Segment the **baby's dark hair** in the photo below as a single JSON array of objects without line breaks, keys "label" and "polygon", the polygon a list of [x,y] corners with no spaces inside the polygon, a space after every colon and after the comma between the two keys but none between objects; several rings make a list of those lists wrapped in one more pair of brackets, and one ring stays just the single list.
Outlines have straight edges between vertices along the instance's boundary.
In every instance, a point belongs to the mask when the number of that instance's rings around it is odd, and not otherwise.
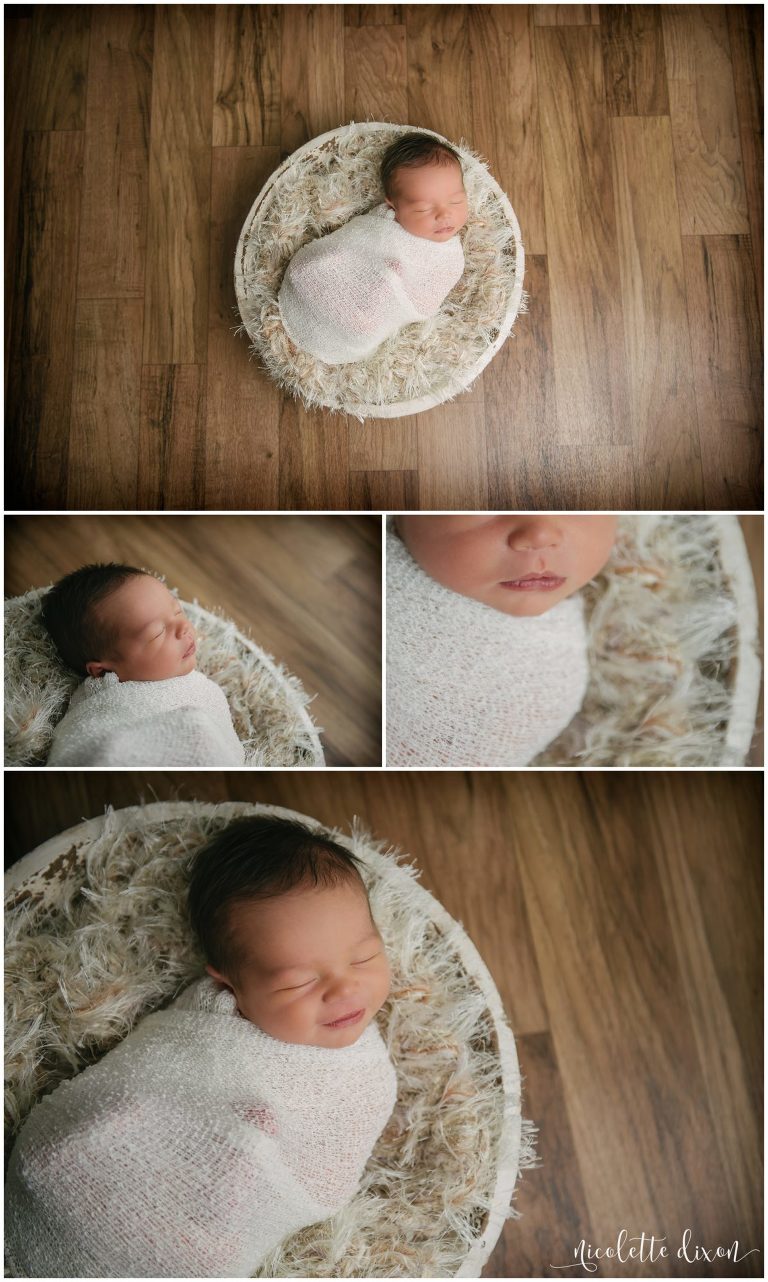
[{"label": "baby's dark hair", "polygon": [[346,882],[356,883],[367,897],[358,859],[345,848],[322,833],[316,833],[300,822],[266,815],[255,815],[235,819],[212,838],[196,855],[192,868],[188,894],[189,918],[207,961],[218,971],[228,976],[235,974],[243,958],[230,928],[231,909],[237,904],[278,897],[302,885],[331,886]]},{"label": "baby's dark hair", "polygon": [[63,662],[81,675],[87,674],[86,664],[102,656],[112,639],[108,630],[98,624],[94,608],[133,576],[145,575],[147,571],[128,565],[113,563],[98,563],[84,566],[60,579],[44,596],[42,602],[42,621],[53,641]]},{"label": "baby's dark hair", "polygon": [[387,148],[382,159],[380,171],[382,184],[386,196],[390,199],[394,188],[394,177],[397,170],[402,167],[420,167],[430,164],[444,164],[455,162],[461,167],[461,161],[459,155],[451,146],[428,134],[419,132],[410,132],[400,137]]}]

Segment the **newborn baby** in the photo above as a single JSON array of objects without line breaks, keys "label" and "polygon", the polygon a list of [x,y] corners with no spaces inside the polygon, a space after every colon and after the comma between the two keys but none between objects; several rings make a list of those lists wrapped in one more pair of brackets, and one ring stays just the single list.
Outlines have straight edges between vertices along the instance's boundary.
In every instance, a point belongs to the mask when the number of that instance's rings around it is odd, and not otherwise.
[{"label": "newborn baby", "polygon": [[207,956],[209,973],[165,1010],[146,1016],[116,1049],[36,1105],[19,1134],[9,1165],[6,1200],[6,1242],[13,1269],[28,1276],[85,1277],[248,1277],[289,1234],[334,1215],[354,1197],[370,1154],[395,1105],[397,1078],[373,1019],[389,993],[389,966],[356,859],[345,848],[297,823],[258,815],[236,820],[214,837],[194,861],[189,896],[190,915]]},{"label": "newborn baby", "polygon": [[615,516],[505,514],[474,516],[400,516],[387,538],[387,764],[401,766],[513,766],[529,764],[572,720],[583,702],[588,677],[587,640],[579,589],[598,573],[609,557],[615,534]]},{"label": "newborn baby", "polygon": [[215,682],[196,670],[196,635],[178,600],[150,573],[126,565],[100,564],[83,567],[60,580],[43,598],[42,619],[64,663],[86,678],[73,694],[68,709],[55,731],[47,765],[155,766],[186,765],[242,765],[245,753],[235,732],[225,694]]},{"label": "newborn baby", "polygon": [[411,133],[402,136],[385,152],[380,173],[386,201],[371,212],[353,218],[339,229],[302,247],[289,262],[278,297],[284,328],[295,345],[331,365],[364,360],[402,326],[434,316],[464,271],[464,256],[457,233],[467,220],[467,203],[460,160],[454,149],[427,134]]}]

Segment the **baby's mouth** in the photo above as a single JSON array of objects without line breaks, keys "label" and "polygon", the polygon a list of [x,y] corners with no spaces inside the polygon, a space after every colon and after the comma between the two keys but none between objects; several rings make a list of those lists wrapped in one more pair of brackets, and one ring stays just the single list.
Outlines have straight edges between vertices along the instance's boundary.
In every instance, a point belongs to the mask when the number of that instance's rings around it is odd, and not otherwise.
[{"label": "baby's mouth", "polygon": [[195,653],[196,647],[196,642],[194,636],[189,645],[182,655],[183,660],[188,658]]},{"label": "baby's mouth", "polygon": [[541,591],[545,592],[557,590],[565,584],[566,578],[547,572],[529,574],[514,580],[502,581],[499,586],[512,591]]},{"label": "baby's mouth", "polygon": [[340,1028],[352,1026],[360,1021],[363,1017],[366,1009],[362,1008],[323,1025],[330,1028]]}]

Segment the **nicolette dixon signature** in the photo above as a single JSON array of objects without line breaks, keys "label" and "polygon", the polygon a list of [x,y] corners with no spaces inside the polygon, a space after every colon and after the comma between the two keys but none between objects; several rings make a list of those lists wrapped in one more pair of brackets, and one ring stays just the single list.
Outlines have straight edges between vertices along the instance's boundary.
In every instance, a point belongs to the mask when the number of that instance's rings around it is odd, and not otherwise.
[{"label": "nicolette dixon signature", "polygon": [[605,1247],[595,1246],[582,1239],[574,1249],[574,1263],[559,1265],[550,1264],[551,1269],[562,1270],[581,1268],[592,1274],[597,1272],[600,1261],[638,1262],[651,1264],[675,1254],[677,1258],[691,1264],[721,1260],[740,1261],[754,1253],[760,1253],[758,1248],[741,1252],[738,1240],[726,1246],[705,1247],[692,1241],[692,1232],[689,1228],[684,1231],[679,1248],[667,1244],[667,1238],[643,1232],[633,1236],[627,1229],[621,1229],[618,1234],[616,1244]]}]

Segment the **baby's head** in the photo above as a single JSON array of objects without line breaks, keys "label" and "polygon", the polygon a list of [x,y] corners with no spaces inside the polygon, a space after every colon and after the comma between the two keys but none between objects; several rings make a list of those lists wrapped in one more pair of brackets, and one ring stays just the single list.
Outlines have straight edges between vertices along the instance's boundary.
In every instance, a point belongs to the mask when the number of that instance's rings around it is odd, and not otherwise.
[{"label": "baby's head", "polygon": [[438,516],[397,516],[397,531],[414,559],[431,578],[456,592],[514,616],[539,616],[586,584],[605,565],[614,544],[616,516],[507,513],[498,515]]},{"label": "baby's head", "polygon": [[131,566],[110,563],[84,566],[59,580],[43,598],[42,619],[64,663],[83,676],[102,677],[107,671],[116,673],[120,681],[159,681],[188,674],[196,667],[195,634],[178,601],[161,582],[149,573]]},{"label": "baby's head", "polygon": [[340,845],[297,822],[261,815],[234,820],[200,851],[193,866],[189,894],[189,916],[208,962],[207,971],[234,993],[241,1015],[271,1036],[284,1042],[336,1049],[354,1044],[389,996],[390,970],[382,941],[374,922],[357,858]]},{"label": "baby's head", "polygon": [[458,154],[451,147],[428,134],[414,132],[403,135],[386,150],[381,165],[381,178],[387,203],[395,212],[398,223],[407,231],[415,236],[438,242],[448,241],[467,221],[468,211],[461,164]]}]

